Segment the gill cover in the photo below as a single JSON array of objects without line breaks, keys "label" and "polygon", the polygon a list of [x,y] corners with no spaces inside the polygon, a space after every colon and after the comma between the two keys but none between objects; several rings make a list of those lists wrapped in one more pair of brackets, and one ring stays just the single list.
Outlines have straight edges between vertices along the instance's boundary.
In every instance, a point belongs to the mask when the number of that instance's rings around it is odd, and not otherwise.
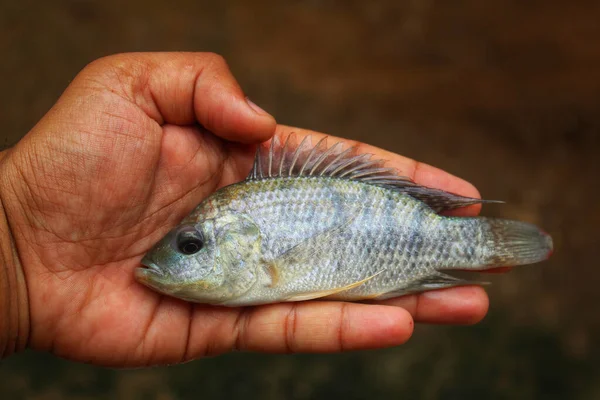
[{"label": "gill cover", "polygon": [[224,278],[220,287],[198,294],[202,296],[202,300],[212,304],[220,304],[239,297],[248,291],[257,282],[261,256],[261,233],[257,225],[249,218],[240,214],[229,214],[215,219],[216,248],[215,265],[223,272]]}]

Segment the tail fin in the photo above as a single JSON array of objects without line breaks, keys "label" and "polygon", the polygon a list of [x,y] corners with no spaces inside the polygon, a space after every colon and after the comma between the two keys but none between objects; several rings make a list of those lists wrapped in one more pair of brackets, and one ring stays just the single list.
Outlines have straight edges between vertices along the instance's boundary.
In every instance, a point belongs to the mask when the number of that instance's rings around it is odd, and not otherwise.
[{"label": "tail fin", "polygon": [[488,241],[491,241],[490,251],[489,266],[512,266],[536,263],[547,259],[551,256],[553,249],[553,242],[551,237],[535,225],[523,222],[499,219],[487,219],[487,223],[489,228]]}]

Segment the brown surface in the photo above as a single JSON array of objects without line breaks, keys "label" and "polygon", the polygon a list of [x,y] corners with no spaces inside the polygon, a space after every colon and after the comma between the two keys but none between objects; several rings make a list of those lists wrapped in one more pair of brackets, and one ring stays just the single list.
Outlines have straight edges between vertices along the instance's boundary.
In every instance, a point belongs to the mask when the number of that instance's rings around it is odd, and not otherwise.
[{"label": "brown surface", "polygon": [[538,223],[555,237],[556,251],[551,261],[492,278],[490,316],[477,328],[420,327],[410,344],[399,349],[338,356],[229,356],[168,369],[122,372],[95,369],[32,354],[17,356],[0,366],[0,391],[16,397],[28,395],[46,399],[111,397],[168,399],[194,395],[270,398],[358,397],[362,395],[482,398],[600,398],[597,339],[600,335],[600,268],[599,264],[600,190],[600,3],[596,1],[474,1],[436,2],[429,0],[389,1],[231,1],[222,3],[190,0],[171,5],[159,1],[95,2],[80,0],[45,2],[3,0],[0,5],[0,47],[2,51],[0,122],[3,127],[0,144],[14,143],[47,111],[73,76],[88,62],[103,55],[124,51],[173,50],[215,51],[224,55],[244,88],[256,103],[273,113],[280,122],[361,140],[436,165],[475,183],[485,197],[507,200],[508,205],[488,207],[484,212]]}]

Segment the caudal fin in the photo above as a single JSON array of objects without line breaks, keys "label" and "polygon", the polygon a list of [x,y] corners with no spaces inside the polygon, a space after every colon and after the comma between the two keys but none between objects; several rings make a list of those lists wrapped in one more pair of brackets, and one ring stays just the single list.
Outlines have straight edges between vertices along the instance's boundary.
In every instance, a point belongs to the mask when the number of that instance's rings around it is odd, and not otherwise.
[{"label": "caudal fin", "polygon": [[551,236],[534,225],[528,223],[517,221],[498,219],[487,219],[489,230],[488,243],[491,242],[489,247],[490,251],[489,266],[512,266],[536,263],[547,259],[551,256],[553,249],[553,242]]}]

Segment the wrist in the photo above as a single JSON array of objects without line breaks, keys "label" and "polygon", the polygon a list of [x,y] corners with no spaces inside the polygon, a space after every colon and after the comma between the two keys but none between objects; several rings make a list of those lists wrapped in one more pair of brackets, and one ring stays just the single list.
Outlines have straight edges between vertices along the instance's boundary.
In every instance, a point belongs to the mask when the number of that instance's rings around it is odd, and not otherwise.
[{"label": "wrist", "polygon": [[29,334],[29,309],[26,282],[10,225],[10,221],[7,214],[4,201],[6,193],[2,193],[6,177],[5,170],[6,152],[0,152],[0,359],[8,356],[25,348]]}]

